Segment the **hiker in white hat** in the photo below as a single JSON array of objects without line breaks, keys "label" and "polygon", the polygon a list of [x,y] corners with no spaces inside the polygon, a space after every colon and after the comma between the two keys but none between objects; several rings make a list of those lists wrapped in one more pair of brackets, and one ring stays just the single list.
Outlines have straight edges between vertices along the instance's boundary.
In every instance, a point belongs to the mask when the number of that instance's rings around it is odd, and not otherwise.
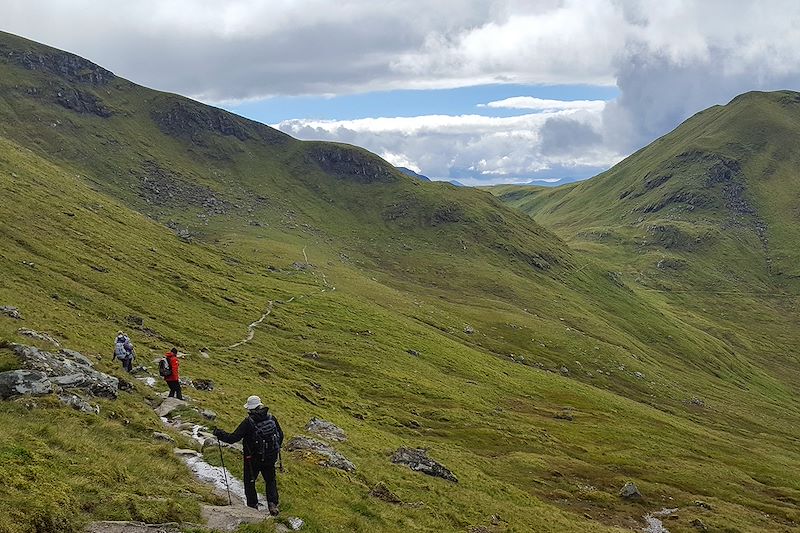
[{"label": "hiker in white hat", "polygon": [[279,502],[275,466],[278,459],[284,436],[278,421],[263,404],[259,396],[253,395],[248,397],[244,407],[248,412],[247,416],[239,425],[233,433],[228,433],[220,429],[215,429],[213,433],[219,440],[231,444],[243,440],[244,472],[244,480],[245,492],[248,507],[258,508],[258,498],[255,485],[259,473],[263,476],[266,486],[268,509],[271,515],[276,516],[279,512]]}]

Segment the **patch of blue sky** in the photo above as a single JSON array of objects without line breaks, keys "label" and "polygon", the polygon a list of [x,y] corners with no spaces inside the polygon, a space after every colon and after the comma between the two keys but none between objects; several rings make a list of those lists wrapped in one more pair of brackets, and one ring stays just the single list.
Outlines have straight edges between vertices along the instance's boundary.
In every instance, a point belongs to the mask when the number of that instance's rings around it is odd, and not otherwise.
[{"label": "patch of blue sky", "polygon": [[423,90],[398,90],[345,95],[331,97],[315,96],[282,96],[222,106],[230,111],[266,124],[275,124],[283,120],[294,119],[342,120],[376,117],[409,117],[427,115],[464,115],[469,114],[499,117],[515,116],[531,113],[532,110],[478,107],[482,104],[514,97],[523,96],[556,100],[612,100],[619,94],[618,88],[611,86],[579,85],[560,85],[546,86],[503,84],[497,84],[449,89]]}]

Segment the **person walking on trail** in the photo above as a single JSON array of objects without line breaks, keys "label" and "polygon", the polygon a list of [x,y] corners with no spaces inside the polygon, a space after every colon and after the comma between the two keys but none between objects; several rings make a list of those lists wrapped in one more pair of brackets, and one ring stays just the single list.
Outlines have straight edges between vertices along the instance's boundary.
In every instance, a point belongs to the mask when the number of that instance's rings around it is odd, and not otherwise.
[{"label": "person walking on trail", "polygon": [[247,417],[242,421],[233,433],[228,433],[221,429],[216,429],[212,432],[219,440],[231,444],[243,440],[244,472],[244,485],[247,505],[252,508],[258,508],[258,499],[256,489],[256,480],[260,472],[265,482],[269,513],[274,516],[279,513],[279,502],[275,466],[278,459],[284,436],[278,421],[262,403],[261,399],[257,396],[250,396],[244,406],[248,413]]},{"label": "person walking on trail", "polygon": [[123,369],[130,373],[132,370],[132,365],[135,355],[133,345],[129,337],[119,330],[115,341],[114,358],[121,361]]},{"label": "person walking on trail", "polygon": [[174,346],[170,351],[166,353],[164,357],[159,363],[159,372],[164,378],[169,388],[169,397],[175,397],[180,400],[183,400],[180,383],[179,370],[179,361],[177,356],[178,350]]}]

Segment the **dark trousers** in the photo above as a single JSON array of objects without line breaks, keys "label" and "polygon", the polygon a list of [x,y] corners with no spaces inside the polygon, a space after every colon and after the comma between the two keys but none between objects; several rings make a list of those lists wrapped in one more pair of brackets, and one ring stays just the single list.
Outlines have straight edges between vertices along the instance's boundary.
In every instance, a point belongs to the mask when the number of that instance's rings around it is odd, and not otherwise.
[{"label": "dark trousers", "polygon": [[122,360],[122,363],[123,369],[130,373],[131,371],[132,373],[132,367],[133,357],[129,357],[127,358]]},{"label": "dark trousers", "polygon": [[256,481],[259,473],[263,476],[266,486],[266,493],[268,502],[277,505],[279,502],[275,466],[278,456],[278,452],[272,452],[263,457],[257,455],[244,457],[244,486],[248,507],[257,508],[258,500],[256,489]]},{"label": "dark trousers", "polygon": [[167,381],[169,389],[169,397],[175,397],[180,400],[182,400],[182,393],[180,383],[179,381]]}]

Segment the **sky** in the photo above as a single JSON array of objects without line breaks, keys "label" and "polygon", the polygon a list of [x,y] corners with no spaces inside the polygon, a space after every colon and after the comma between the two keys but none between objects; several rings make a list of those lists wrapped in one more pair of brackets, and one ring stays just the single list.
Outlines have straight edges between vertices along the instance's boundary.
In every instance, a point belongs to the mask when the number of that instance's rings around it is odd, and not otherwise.
[{"label": "sky", "polygon": [[363,146],[390,161],[436,179],[454,179],[469,185],[503,183],[545,182],[594,176],[667,132],[694,113],[750,90],[800,89],[800,3],[796,0],[423,0],[0,0],[0,29],[79,54],[135,82],[160,90],[182,94],[263,122],[299,138],[339,141]]}]

